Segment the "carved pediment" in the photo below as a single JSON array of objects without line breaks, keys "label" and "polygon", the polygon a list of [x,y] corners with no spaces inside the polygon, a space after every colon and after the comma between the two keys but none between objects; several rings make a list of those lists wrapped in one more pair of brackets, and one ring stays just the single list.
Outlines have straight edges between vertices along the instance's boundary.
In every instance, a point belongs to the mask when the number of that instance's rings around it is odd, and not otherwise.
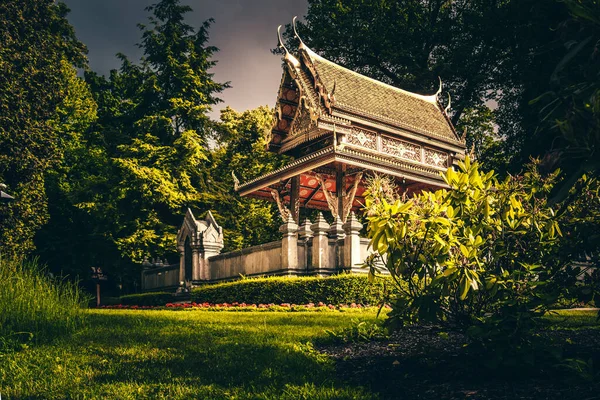
[{"label": "carved pediment", "polygon": [[187,237],[190,241],[191,246],[198,246],[205,243],[209,243],[223,246],[223,228],[218,225],[214,217],[210,211],[208,211],[205,220],[196,220],[191,210],[188,207],[182,225],[177,234],[177,242],[178,246],[183,246]]}]

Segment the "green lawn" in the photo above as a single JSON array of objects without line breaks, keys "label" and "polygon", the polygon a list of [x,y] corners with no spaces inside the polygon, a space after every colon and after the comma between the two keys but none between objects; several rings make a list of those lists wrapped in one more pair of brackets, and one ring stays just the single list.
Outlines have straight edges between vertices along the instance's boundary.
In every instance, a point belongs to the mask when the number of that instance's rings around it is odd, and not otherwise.
[{"label": "green lawn", "polygon": [[175,311],[137,311],[93,310],[90,316],[88,328],[68,339],[58,340],[53,344],[32,347],[18,353],[0,355],[0,393],[3,398],[28,398],[51,399],[80,398],[124,399],[143,398],[250,398],[265,399],[374,398],[371,394],[358,387],[345,385],[337,379],[331,362],[312,349],[308,342],[319,336],[326,336],[325,330],[349,326],[355,318],[375,320],[375,312],[349,313],[286,313]]},{"label": "green lawn", "polygon": [[[71,337],[56,340],[53,344],[34,346],[16,353],[0,354],[0,394],[2,399],[138,399],[142,398],[259,399],[372,399],[379,390],[368,379],[362,380],[373,392],[360,387],[358,378],[345,383],[336,374],[331,359],[315,351],[310,344],[315,338],[328,336],[325,331],[351,326],[354,319],[375,321],[375,311],[360,311],[351,313],[329,312],[242,312],[90,310],[87,328]],[[545,317],[552,328],[566,331],[599,328],[595,311],[562,311]],[[375,370],[372,379],[379,381],[387,378]],[[386,379],[399,380],[393,374]]]}]

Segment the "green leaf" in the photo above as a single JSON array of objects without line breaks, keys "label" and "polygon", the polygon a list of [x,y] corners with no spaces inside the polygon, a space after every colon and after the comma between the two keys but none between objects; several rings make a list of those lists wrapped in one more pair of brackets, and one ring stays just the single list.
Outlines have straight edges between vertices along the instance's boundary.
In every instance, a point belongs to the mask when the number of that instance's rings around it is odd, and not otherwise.
[{"label": "green leaf", "polygon": [[460,282],[460,300],[465,300],[468,294],[471,285],[466,276],[463,276],[463,277]]}]

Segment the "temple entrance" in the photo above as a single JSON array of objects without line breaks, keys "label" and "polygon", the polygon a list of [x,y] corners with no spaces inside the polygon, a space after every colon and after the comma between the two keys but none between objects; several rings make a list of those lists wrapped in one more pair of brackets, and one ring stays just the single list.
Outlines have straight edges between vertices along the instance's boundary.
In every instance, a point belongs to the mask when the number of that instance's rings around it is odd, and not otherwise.
[{"label": "temple entrance", "polygon": [[185,281],[191,281],[192,279],[192,251],[189,237],[186,237],[184,245],[184,261],[185,275],[184,277]]}]

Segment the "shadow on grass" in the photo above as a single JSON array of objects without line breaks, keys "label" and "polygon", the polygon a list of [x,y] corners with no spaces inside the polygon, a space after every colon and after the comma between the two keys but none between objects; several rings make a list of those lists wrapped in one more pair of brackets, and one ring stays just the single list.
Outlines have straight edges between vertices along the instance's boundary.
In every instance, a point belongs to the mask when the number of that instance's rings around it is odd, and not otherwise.
[{"label": "shadow on grass", "polygon": [[170,312],[106,312],[90,314],[90,328],[73,338],[68,345],[73,352],[82,352],[83,361],[94,371],[89,385],[99,387],[106,395],[108,387],[151,385],[155,387],[169,387],[168,393],[179,390],[199,396],[208,388],[219,388],[212,396],[216,398],[230,396],[270,398],[291,398],[373,398],[358,387],[354,388],[336,379],[334,365],[330,360],[314,350],[308,342],[323,331],[318,326],[328,329],[334,324],[341,324],[332,316],[320,317],[316,314],[309,316],[269,313],[269,315],[242,313]]}]

